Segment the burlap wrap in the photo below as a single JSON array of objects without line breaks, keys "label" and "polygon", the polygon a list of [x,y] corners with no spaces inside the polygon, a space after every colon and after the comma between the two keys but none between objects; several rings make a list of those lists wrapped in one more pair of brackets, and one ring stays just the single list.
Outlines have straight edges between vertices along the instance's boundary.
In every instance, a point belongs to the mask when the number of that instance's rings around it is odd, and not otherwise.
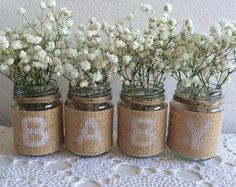
[{"label": "burlap wrap", "polygon": [[12,121],[14,133],[14,138],[15,148],[16,152],[21,154],[33,156],[37,156],[49,154],[54,152],[60,149],[63,144],[63,128],[62,109],[63,105],[62,104],[52,109],[41,111],[28,111],[18,110],[12,107]]},{"label": "burlap wrap", "polygon": [[190,111],[171,105],[170,108],[169,126],[168,133],[167,144],[169,148],[178,154],[195,160],[199,160],[211,158],[218,154],[221,129],[223,118],[223,111],[207,113],[208,112],[196,112]]},{"label": "burlap wrap", "polygon": [[113,124],[113,108],[101,111],[81,111],[65,106],[65,137],[66,147],[72,152],[79,155],[90,156],[98,155],[104,153],[108,151],[112,148],[113,138],[112,140]]},{"label": "burlap wrap", "polygon": [[129,155],[139,157],[145,157],[157,155],[163,151],[165,147],[166,125],[167,111],[167,107],[161,110],[157,111],[143,111],[133,110],[125,108],[120,105],[118,107],[118,139],[117,141],[118,145],[122,151]]}]

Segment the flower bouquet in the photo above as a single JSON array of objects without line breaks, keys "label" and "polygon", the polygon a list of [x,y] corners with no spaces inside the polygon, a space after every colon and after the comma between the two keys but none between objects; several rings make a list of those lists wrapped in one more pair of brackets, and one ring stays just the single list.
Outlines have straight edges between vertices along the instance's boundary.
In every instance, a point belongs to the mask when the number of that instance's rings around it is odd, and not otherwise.
[{"label": "flower bouquet", "polygon": [[34,21],[29,21],[25,15],[26,12],[24,8],[19,8],[18,12],[26,19],[26,23],[19,27],[12,30],[7,28],[0,33],[0,72],[14,82],[14,100],[15,102],[12,106],[12,121],[14,129],[15,148],[17,153],[36,156],[48,154],[57,151],[63,143],[62,112],[62,103],[60,100],[61,97],[58,91],[58,87],[56,82],[52,77],[56,67],[60,62],[63,49],[65,47],[66,39],[69,33],[73,23],[71,17],[71,13],[66,7],[60,8],[56,6],[56,1],[53,0],[46,2],[40,2],[41,12]]},{"label": "flower bouquet", "polygon": [[172,52],[171,58],[172,58],[170,67],[173,77],[177,80],[178,84],[170,108],[170,121],[168,137],[168,147],[179,155],[192,159],[197,160],[212,158],[218,154],[219,141],[222,122],[223,120],[223,110],[222,105],[223,101],[222,86],[229,80],[229,76],[236,71],[236,60],[235,56],[236,38],[236,28],[234,24],[228,21],[222,21],[218,26],[212,26],[208,34],[204,34],[193,32],[193,26],[191,20],[187,20],[184,25],[180,36],[176,42],[175,46]]}]

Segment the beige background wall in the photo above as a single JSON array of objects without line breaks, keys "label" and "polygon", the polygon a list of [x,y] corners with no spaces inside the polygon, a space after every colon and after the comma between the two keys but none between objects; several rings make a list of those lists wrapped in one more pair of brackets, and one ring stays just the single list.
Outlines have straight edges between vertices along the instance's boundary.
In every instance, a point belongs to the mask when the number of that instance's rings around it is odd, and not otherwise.
[{"label": "beige background wall", "polygon": [[[205,32],[209,29],[210,25],[215,24],[223,18],[226,19],[236,20],[236,0],[168,0],[170,1],[162,0],[58,0],[57,3],[63,6],[66,6],[74,12],[74,20],[76,23],[80,22],[84,22],[91,17],[96,17],[100,20],[105,20],[108,22],[112,23],[117,19],[125,17],[130,11],[139,10],[139,5],[142,3],[150,3],[156,10],[160,10],[164,3],[168,2],[173,5],[173,14],[179,22],[189,17],[193,19],[197,31]],[[0,29],[6,27],[14,27],[20,24],[23,20],[16,13],[17,8],[20,6],[24,7],[27,11],[27,16],[31,18],[34,12],[38,10],[38,6],[39,0],[0,0]],[[223,132],[236,133],[236,76],[234,76],[231,83],[224,88],[225,98],[225,119],[223,128]],[[10,125],[10,105],[12,101],[12,83],[0,74],[0,125]],[[175,82],[169,78],[166,82],[166,86],[167,99],[170,100],[172,96],[175,86]],[[116,103],[120,87],[120,83],[115,79],[113,81],[114,100]],[[59,79],[60,86],[64,97],[66,96],[68,83],[60,77]],[[145,24],[144,16],[140,16],[140,20],[136,21],[136,26],[141,29]]]}]

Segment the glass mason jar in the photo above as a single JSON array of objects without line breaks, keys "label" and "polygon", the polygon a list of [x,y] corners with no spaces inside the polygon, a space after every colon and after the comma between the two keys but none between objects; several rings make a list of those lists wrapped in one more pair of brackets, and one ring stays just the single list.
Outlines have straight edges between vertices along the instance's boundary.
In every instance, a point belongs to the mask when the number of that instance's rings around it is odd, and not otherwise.
[{"label": "glass mason jar", "polygon": [[61,148],[63,144],[63,121],[62,117],[63,111],[63,105],[61,100],[61,96],[58,91],[57,81],[53,80],[48,85],[44,86],[30,86],[14,85],[13,96],[14,94],[14,102],[12,105],[12,121],[14,133],[14,137],[15,149],[17,153],[26,155],[35,156],[46,155],[55,152]]},{"label": "glass mason jar", "polygon": [[217,156],[219,148],[219,143],[221,130],[221,126],[223,121],[223,110],[222,106],[223,98],[221,90],[211,89],[207,91],[203,91],[199,92],[198,96],[191,98],[191,91],[178,85],[174,95],[174,97],[170,104],[170,110],[169,125],[167,143],[168,147],[171,151],[184,158],[190,160],[195,160],[195,161],[208,159]]},{"label": "glass mason jar", "polygon": [[131,156],[140,157],[147,157],[156,155],[160,153],[164,150],[165,146],[166,129],[167,107],[167,102],[165,104],[164,89],[162,84],[159,88],[151,88],[147,89],[143,88],[132,88],[125,86],[123,86],[120,96],[120,101],[118,105],[118,145],[121,150],[122,151]]},{"label": "glass mason jar", "polygon": [[110,84],[106,84],[105,86],[101,87],[85,87],[83,88],[75,86],[76,87],[70,86],[69,88],[68,99],[65,104],[65,135],[66,147],[72,152],[78,155],[87,156],[93,156],[101,154],[111,150],[113,142],[112,134],[113,132],[113,108],[111,90]]}]

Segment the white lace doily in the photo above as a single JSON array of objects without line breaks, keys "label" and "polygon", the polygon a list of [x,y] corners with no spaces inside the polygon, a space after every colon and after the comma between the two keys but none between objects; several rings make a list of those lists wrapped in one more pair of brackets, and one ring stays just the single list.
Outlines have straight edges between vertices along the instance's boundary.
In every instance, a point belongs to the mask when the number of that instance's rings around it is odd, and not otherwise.
[{"label": "white lace doily", "polygon": [[0,127],[0,186],[14,187],[23,186],[53,186],[57,187],[62,186],[81,186],[88,187],[93,186],[97,187],[101,186],[110,187],[108,186],[117,187],[136,187],[177,186],[181,187],[200,186],[208,187],[209,186],[236,186],[236,134],[223,134],[221,140],[221,152],[219,156],[210,160],[202,162],[190,162],[182,160],[172,155],[167,151],[161,155],[150,158],[142,158],[144,159],[130,157],[120,152],[116,145],[111,152],[97,157],[83,158],[75,155],[63,149],[59,152],[47,156],[37,157],[28,157],[14,154],[12,128],[6,127]]}]

